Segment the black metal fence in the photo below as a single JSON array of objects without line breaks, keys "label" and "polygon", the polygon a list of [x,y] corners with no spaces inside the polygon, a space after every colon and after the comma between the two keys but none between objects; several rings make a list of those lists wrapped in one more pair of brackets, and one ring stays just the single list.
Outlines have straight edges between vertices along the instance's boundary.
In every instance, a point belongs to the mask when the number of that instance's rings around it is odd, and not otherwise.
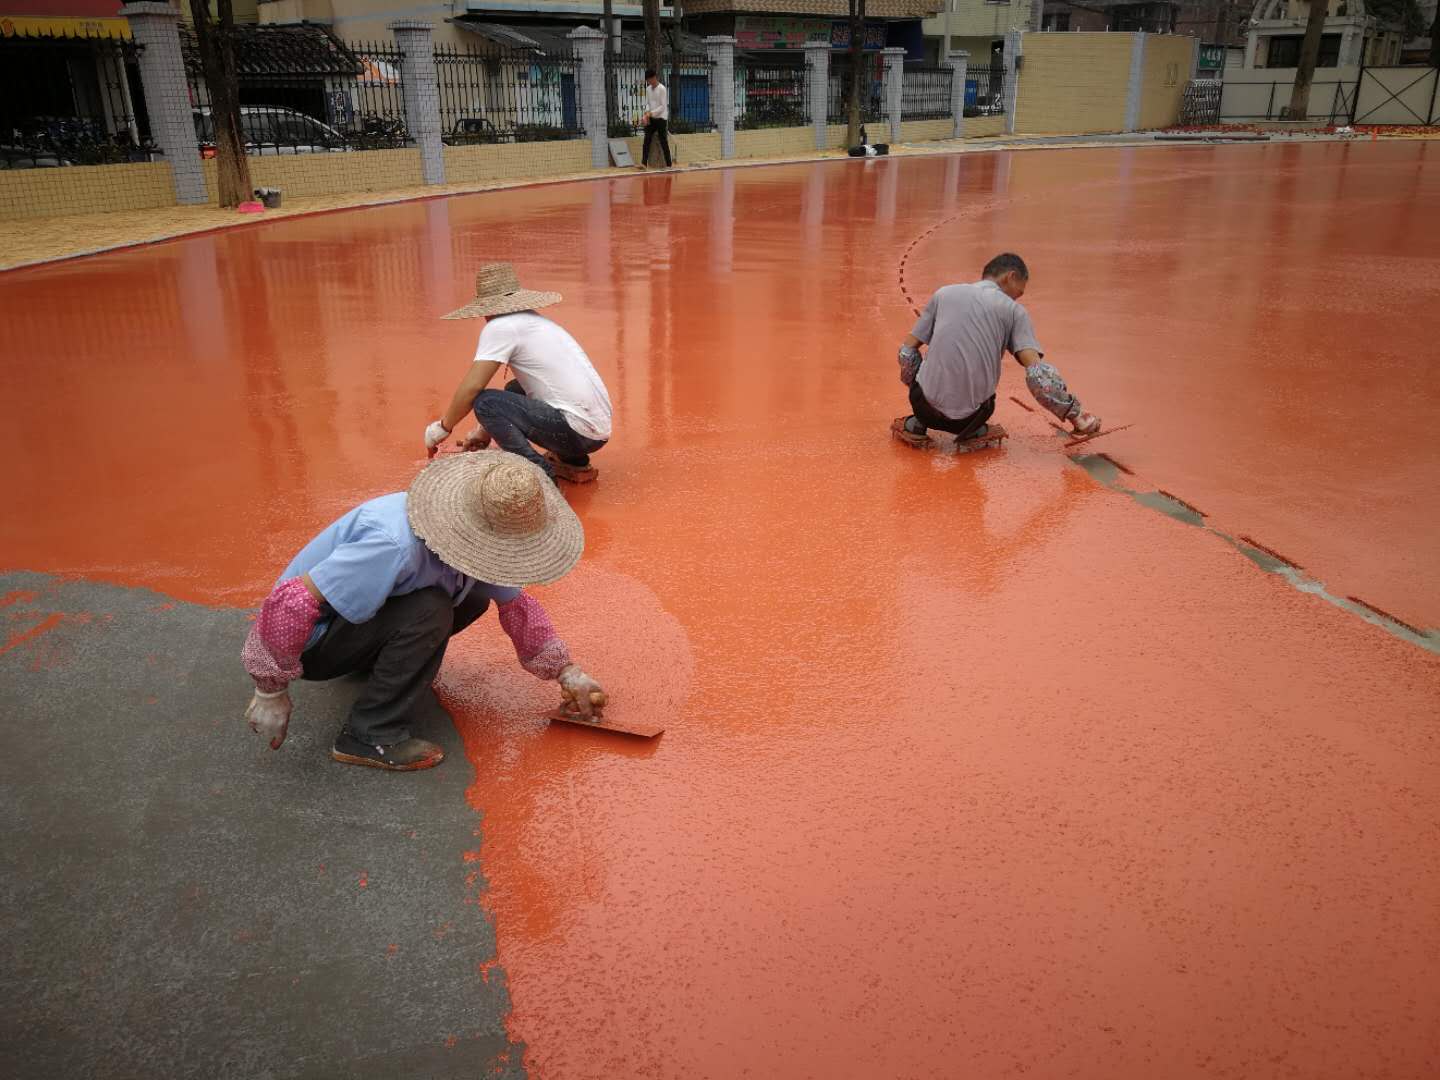
[{"label": "black metal fence", "polygon": [[[407,131],[401,70],[403,55],[392,43],[347,43],[355,61],[352,69],[342,74],[242,74],[238,84],[241,128],[247,154],[262,156],[407,147],[414,144]],[[215,132],[210,95],[197,57],[187,57],[187,75],[197,142],[204,158],[215,154]]]},{"label": "black metal fence", "polygon": [[140,47],[130,41],[107,39],[41,39],[11,38],[0,40],[0,169],[23,169],[152,161],[160,154],[151,141],[136,61]]},{"label": "black metal fence", "polygon": [[[862,57],[862,87],[860,97],[860,117],[862,123],[881,123],[885,118],[883,68],[878,54],[867,54]],[[828,122],[832,124],[848,123],[852,82],[850,58],[848,54],[832,56],[827,99]]]},{"label": "black metal fence", "polygon": [[547,55],[537,50],[482,46],[461,48],[441,45],[435,51],[443,141],[453,145],[485,143],[543,141],[575,138],[584,134],[578,59],[572,56]]},{"label": "black metal fence", "polygon": [[737,66],[736,95],[736,129],[747,129],[804,126],[810,123],[812,104],[809,100],[807,68],[802,64],[768,63]]},{"label": "black metal fence", "polygon": [[951,116],[951,97],[953,81],[953,70],[942,67],[917,66],[913,67],[907,66],[903,71],[901,120],[921,120],[946,119]]},{"label": "black metal fence", "polygon": [[[669,132],[677,134],[711,131],[714,127],[711,91],[712,62],[706,55],[664,53],[659,76],[669,95]],[[639,133],[638,120],[646,111],[646,88],[643,62],[615,60],[608,67],[614,86],[614,111],[609,124],[611,137],[625,137]]]},{"label": "black metal fence", "polygon": [[976,67],[972,66],[967,71],[963,110],[965,117],[974,117],[1004,115],[1006,110],[1005,95],[1005,69],[1003,61],[997,60],[990,64]]}]

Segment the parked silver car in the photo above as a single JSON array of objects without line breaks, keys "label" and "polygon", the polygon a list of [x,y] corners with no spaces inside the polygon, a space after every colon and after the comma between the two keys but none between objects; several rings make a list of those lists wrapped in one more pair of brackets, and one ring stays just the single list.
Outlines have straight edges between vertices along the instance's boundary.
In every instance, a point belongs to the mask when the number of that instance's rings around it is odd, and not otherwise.
[{"label": "parked silver car", "polygon": [[[343,152],[349,149],[343,136],[333,128],[314,118],[292,109],[278,106],[240,106],[240,114],[247,155],[269,155]],[[193,108],[196,135],[204,157],[214,156],[214,127],[210,107]]]}]

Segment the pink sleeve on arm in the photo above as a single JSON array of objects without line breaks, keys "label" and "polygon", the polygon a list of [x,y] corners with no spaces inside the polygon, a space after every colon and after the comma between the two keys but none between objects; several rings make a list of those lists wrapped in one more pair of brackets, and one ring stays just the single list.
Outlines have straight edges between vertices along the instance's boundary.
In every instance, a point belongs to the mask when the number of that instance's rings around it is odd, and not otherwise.
[{"label": "pink sleeve on arm", "polygon": [[522,593],[514,599],[498,606],[499,618],[502,627],[512,641],[522,667],[541,680],[553,680],[572,662],[567,647],[557,634],[545,610],[534,598]]},{"label": "pink sleeve on arm", "polygon": [[242,662],[262,692],[271,693],[285,689],[288,684],[302,675],[301,655],[310,634],[320,616],[319,604],[298,577],[279,584],[267,598],[247,638],[242,651]]}]

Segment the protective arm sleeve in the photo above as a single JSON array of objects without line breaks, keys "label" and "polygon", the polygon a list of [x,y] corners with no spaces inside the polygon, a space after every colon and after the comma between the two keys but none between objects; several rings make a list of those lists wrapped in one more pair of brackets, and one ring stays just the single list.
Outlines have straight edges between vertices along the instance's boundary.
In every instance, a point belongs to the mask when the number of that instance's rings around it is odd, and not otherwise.
[{"label": "protective arm sleeve", "polygon": [[261,692],[270,693],[281,691],[302,675],[301,657],[310,634],[321,615],[320,606],[298,577],[281,582],[267,598],[246,639],[242,652],[242,662]]},{"label": "protective arm sleeve", "polygon": [[518,660],[523,668],[541,680],[554,680],[572,661],[567,647],[557,633],[543,607],[532,597],[522,593],[510,601],[498,605],[499,622],[515,647]]},{"label": "protective arm sleeve", "polygon": [[1069,392],[1064,380],[1054,365],[1042,361],[1031,365],[1026,370],[1026,385],[1033,398],[1043,407],[1063,422],[1068,421],[1080,414],[1082,410],[1080,401]]}]

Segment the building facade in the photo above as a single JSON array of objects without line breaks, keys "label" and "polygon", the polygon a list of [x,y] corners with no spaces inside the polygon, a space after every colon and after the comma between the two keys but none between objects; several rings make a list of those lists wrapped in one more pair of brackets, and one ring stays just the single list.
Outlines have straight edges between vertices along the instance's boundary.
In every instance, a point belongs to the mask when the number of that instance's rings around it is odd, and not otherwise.
[{"label": "building facade", "polygon": [[[1403,34],[1399,26],[1382,22],[1365,12],[1364,0],[1329,0],[1329,11],[1322,36],[1318,67],[1384,66],[1400,63]],[[1249,23],[1244,67],[1249,68],[1293,68],[1297,66],[1310,7],[1308,0],[1257,0]]]}]

